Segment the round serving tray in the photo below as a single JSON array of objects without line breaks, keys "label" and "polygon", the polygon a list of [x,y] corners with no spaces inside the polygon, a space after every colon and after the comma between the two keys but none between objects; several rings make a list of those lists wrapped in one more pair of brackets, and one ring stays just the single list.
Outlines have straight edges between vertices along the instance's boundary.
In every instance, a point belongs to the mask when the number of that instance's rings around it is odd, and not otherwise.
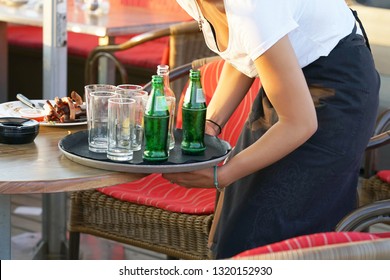
[{"label": "round serving tray", "polygon": [[162,163],[152,163],[143,160],[142,156],[143,150],[134,152],[133,160],[126,162],[118,162],[112,161],[107,158],[105,153],[95,153],[88,150],[88,131],[84,130],[65,136],[59,143],[59,147],[62,153],[69,159],[80,164],[90,167],[112,171],[136,173],[164,173],[187,172],[209,167],[215,166],[226,158],[231,150],[230,143],[213,136],[205,135],[206,150],[203,155],[192,156],[182,154],[180,144],[182,138],[181,130],[176,130],[175,135],[176,145],[170,152],[168,160]]}]

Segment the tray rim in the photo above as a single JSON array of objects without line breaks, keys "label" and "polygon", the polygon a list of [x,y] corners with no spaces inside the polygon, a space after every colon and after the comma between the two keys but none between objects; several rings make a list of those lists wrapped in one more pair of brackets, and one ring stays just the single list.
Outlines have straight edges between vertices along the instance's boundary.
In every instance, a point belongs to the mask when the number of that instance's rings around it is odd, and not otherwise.
[{"label": "tray rim", "polygon": [[219,138],[220,141],[226,145],[226,153],[219,157],[204,161],[187,163],[177,164],[141,164],[143,165],[126,163],[116,162],[110,162],[86,158],[69,152],[63,149],[61,145],[62,139],[58,142],[58,146],[63,155],[70,160],[79,164],[90,167],[110,171],[116,172],[139,173],[147,174],[156,173],[172,173],[189,172],[205,168],[212,167],[216,165],[224,160],[228,157],[232,150],[231,146],[228,142],[224,140]]}]

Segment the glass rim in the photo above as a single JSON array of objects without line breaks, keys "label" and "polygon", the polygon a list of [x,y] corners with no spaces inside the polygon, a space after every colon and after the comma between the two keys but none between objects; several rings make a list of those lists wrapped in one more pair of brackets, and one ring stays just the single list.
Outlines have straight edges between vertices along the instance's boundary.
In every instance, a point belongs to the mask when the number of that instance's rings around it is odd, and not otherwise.
[{"label": "glass rim", "polygon": [[136,84],[119,84],[121,85],[117,85],[116,88],[118,89],[127,90],[131,90],[140,91],[144,88],[140,85]]},{"label": "glass rim", "polygon": [[131,98],[114,97],[112,97],[108,99],[109,104],[110,103],[117,104],[131,104],[136,103],[136,100],[135,100]]},{"label": "glass rim", "polygon": [[134,94],[138,95],[139,96],[145,96],[149,94],[148,92],[144,90],[142,90],[134,92]]},{"label": "glass rim", "polygon": [[97,90],[92,92],[91,91],[90,96],[107,97],[109,98],[112,97],[116,96],[117,94],[115,91],[111,92],[112,91],[102,90]]},{"label": "glass rim", "polygon": [[116,89],[116,86],[111,84],[102,84],[98,83],[96,84],[89,84],[84,86],[84,89],[88,89],[91,90],[103,88]]}]

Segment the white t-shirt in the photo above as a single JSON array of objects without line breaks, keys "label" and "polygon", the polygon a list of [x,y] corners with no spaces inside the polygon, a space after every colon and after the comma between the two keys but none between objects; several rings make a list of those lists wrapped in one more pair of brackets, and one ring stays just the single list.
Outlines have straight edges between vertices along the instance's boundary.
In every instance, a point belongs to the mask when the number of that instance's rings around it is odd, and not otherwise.
[{"label": "white t-shirt", "polygon": [[301,67],[305,66],[322,56],[327,56],[340,40],[351,33],[355,23],[355,19],[344,0],[224,0],[229,30],[229,41],[226,50],[219,52],[211,27],[198,8],[195,0],[177,0],[180,6],[185,10],[196,20],[203,19],[203,31],[206,43],[211,50],[218,54],[247,76],[254,77],[258,75],[253,62],[257,58],[284,36],[288,35]]}]

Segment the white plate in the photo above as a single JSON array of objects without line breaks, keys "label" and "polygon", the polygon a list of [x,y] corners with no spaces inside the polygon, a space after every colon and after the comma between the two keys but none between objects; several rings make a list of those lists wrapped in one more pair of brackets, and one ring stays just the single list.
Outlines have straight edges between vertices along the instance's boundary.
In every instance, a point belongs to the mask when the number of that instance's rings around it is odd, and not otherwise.
[{"label": "white plate", "polygon": [[[1,103],[0,106],[0,117],[21,117],[20,110],[24,108],[29,108],[28,107],[19,101],[10,101],[12,102]],[[46,126],[77,126],[86,125],[87,123],[86,121],[80,122],[71,122],[67,123],[55,122],[48,122],[42,121],[39,125]],[[35,104],[41,103],[45,104],[47,100],[33,100],[31,101]],[[54,103],[54,100],[50,102]]]}]

